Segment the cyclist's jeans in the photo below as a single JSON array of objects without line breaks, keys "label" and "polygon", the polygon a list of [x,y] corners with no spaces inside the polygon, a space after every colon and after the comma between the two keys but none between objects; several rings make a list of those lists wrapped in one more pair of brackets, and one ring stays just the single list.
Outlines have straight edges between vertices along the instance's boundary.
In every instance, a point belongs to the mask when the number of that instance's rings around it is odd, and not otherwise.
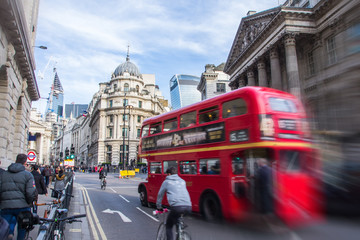
[{"label": "cyclist's jeans", "polygon": [[[14,234],[15,225],[17,224],[17,217],[20,212],[25,211],[30,211],[30,208],[20,208],[16,209],[2,209],[1,212],[1,216],[6,219],[9,224],[10,229],[9,234]],[[19,227],[19,224],[17,229],[18,231],[18,233],[17,240],[23,240],[25,236],[26,230]]]},{"label": "cyclist's jeans", "polygon": [[172,228],[177,222],[181,215],[182,214],[186,215],[187,214],[191,213],[191,206],[173,206],[171,207],[170,208],[170,212],[167,219],[166,226],[166,230],[167,240],[172,240],[173,238]]}]

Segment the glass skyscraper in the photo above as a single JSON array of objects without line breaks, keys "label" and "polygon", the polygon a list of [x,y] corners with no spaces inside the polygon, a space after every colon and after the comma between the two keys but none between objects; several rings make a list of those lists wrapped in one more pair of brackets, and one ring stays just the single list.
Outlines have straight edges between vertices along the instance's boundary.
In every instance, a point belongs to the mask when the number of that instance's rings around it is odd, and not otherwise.
[{"label": "glass skyscraper", "polygon": [[57,114],[58,116],[62,117],[63,115],[63,107],[64,91],[61,84],[60,80],[56,71],[56,69],[54,69],[55,75],[54,74],[54,79],[51,90],[47,105],[46,114],[49,113],[53,112]]},{"label": "glass skyscraper", "polygon": [[201,94],[197,89],[197,87],[200,81],[200,78],[195,76],[182,74],[175,74],[170,80],[170,91],[171,103],[173,110],[178,109],[182,107],[190,105],[201,101]]}]

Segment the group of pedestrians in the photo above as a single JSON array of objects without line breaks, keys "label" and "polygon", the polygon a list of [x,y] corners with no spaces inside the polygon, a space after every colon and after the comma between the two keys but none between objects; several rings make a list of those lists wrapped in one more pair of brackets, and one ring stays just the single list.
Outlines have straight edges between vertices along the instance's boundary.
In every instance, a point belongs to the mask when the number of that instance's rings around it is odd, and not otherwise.
[{"label": "group of pedestrians", "polygon": [[[45,167],[41,173],[40,169],[38,165],[33,165],[31,168],[31,172],[27,170],[27,154],[18,154],[15,162],[10,165],[6,171],[0,168],[0,209],[1,213],[0,224],[0,240],[7,239],[13,239],[15,227],[17,223],[17,218],[20,212],[30,212],[34,202],[38,199],[38,195],[43,194],[47,196],[51,178],[52,176],[55,182],[54,187],[55,190],[63,190],[65,187],[65,177],[64,170],[58,167],[52,175],[49,167]],[[17,230],[17,240],[23,240],[25,236],[26,230],[21,228],[18,223]]]}]

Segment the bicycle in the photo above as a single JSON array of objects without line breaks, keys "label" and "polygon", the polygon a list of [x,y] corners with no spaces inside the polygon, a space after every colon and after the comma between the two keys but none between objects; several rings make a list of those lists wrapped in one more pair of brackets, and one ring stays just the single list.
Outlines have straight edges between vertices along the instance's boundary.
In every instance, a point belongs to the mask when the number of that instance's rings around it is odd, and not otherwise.
[{"label": "bicycle", "polygon": [[106,178],[107,177],[102,177],[100,181],[102,182],[100,182],[101,188],[101,189],[105,190],[106,188],[106,183],[107,185]]},{"label": "bicycle", "polygon": [[[165,240],[167,239],[166,234],[166,225],[167,213],[170,211],[166,208],[165,207],[162,211],[156,210],[153,213],[153,215],[158,216],[163,214],[163,220],[160,224],[158,228],[156,240]],[[191,237],[189,233],[183,230],[188,226],[184,223],[184,216],[182,213],[176,225],[176,240],[191,240]]]},{"label": "bicycle", "polygon": [[[67,217],[62,217],[51,219],[43,218],[39,218],[39,221],[41,225],[40,230],[45,230],[49,227],[43,224],[48,223],[54,223],[53,230],[51,233],[50,239],[59,240],[64,240],[65,236],[64,232],[65,226],[64,226],[66,223],[81,222],[83,221],[76,219],[86,217],[86,214],[81,214],[79,215],[75,215]],[[57,209],[57,211],[60,216],[68,212],[68,210],[66,209]]]}]

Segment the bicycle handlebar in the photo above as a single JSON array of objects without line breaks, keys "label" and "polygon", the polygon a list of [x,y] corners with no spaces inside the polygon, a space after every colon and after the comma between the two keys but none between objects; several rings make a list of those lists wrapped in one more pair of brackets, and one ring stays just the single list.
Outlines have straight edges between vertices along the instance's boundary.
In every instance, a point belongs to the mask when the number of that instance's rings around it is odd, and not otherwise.
[{"label": "bicycle handlebar", "polygon": [[153,215],[159,215],[165,213],[169,211],[170,210],[166,208],[165,207],[162,211],[158,210],[153,211]]},{"label": "bicycle handlebar", "polygon": [[79,215],[75,215],[63,218],[48,219],[46,218],[38,218],[42,221],[47,222],[52,222],[59,221],[57,222],[68,221],[75,221],[76,218],[79,218],[86,217],[86,214],[81,214]]}]

